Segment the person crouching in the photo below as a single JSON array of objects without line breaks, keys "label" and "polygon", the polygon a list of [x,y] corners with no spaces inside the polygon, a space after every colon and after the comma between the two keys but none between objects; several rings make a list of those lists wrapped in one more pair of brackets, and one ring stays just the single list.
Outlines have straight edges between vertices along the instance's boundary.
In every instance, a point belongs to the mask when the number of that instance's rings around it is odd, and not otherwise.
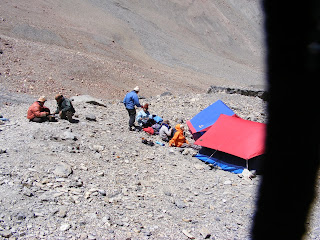
[{"label": "person crouching", "polygon": [[50,113],[50,109],[43,105],[46,101],[46,97],[42,96],[40,98],[29,107],[27,113],[27,117],[29,120],[30,121],[39,123],[44,122],[49,120],[48,116]]},{"label": "person crouching", "polygon": [[189,143],[185,136],[184,135],[184,125],[180,124],[177,124],[175,127],[176,131],[173,137],[172,138],[169,142],[169,146],[182,147],[186,145],[189,145]]},{"label": "person crouching", "polygon": [[159,131],[159,135],[162,141],[169,142],[173,136],[174,134],[173,128],[170,126],[170,122],[168,120],[164,120]]},{"label": "person crouching", "polygon": [[149,127],[153,125],[151,124],[154,124],[154,122],[152,118],[152,116],[148,110],[149,109],[149,105],[147,103],[143,105],[143,109],[142,110],[138,112],[136,119],[136,120],[141,128]]},{"label": "person crouching", "polygon": [[61,119],[65,119],[69,121],[69,122],[73,122],[73,120],[72,118],[75,112],[75,110],[70,100],[64,97],[60,94],[55,95],[55,99],[57,103],[57,109],[55,112],[55,114],[59,114],[59,116]]}]

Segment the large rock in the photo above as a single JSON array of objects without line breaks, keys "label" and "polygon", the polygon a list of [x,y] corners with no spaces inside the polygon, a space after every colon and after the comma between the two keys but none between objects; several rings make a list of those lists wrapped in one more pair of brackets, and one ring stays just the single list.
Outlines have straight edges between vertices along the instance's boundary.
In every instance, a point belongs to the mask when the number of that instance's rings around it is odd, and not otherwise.
[{"label": "large rock", "polygon": [[81,95],[79,96],[74,96],[70,98],[74,103],[83,103],[83,102],[95,105],[106,107],[106,106],[102,101],[102,100],[97,99],[89,95]]}]

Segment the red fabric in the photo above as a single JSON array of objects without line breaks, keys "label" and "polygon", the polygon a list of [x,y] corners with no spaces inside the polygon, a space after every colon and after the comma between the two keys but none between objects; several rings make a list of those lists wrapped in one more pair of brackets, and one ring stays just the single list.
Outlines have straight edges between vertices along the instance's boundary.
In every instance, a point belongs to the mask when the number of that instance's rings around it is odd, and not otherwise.
[{"label": "red fabric", "polygon": [[195,129],[190,121],[191,120],[187,120],[187,122],[186,122],[188,127],[191,132],[192,133],[198,132],[195,130],[197,129]]},{"label": "red fabric", "polygon": [[28,119],[32,119],[36,117],[42,117],[46,116],[46,112],[47,112],[51,113],[50,112],[49,108],[48,108],[44,106],[40,106],[39,102],[37,101],[33,103],[29,108],[27,113],[27,117]]},{"label": "red fabric", "polygon": [[265,142],[266,126],[265,124],[242,119],[238,117],[221,114],[217,121],[211,127],[208,131],[195,142],[195,144],[214,149],[234,155],[245,159],[249,159],[262,154],[265,152]]},{"label": "red fabric", "polygon": [[143,132],[144,131],[152,135],[154,134],[154,129],[151,127],[146,127],[148,128],[143,128]]}]

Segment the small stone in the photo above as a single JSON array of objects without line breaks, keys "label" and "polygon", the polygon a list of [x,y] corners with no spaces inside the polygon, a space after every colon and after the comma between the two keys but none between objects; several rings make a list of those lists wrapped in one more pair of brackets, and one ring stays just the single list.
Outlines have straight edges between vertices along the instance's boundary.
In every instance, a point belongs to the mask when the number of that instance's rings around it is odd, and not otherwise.
[{"label": "small stone", "polygon": [[104,146],[100,145],[93,145],[92,148],[94,151],[99,152],[100,152],[104,150]]},{"label": "small stone", "polygon": [[0,236],[5,237],[3,238],[8,238],[12,235],[11,231],[5,230],[0,230]]},{"label": "small stone", "polygon": [[209,231],[206,227],[202,227],[199,231],[201,235],[202,235],[204,239],[210,238],[211,237],[211,233]]},{"label": "small stone", "polygon": [[172,193],[170,191],[166,190],[164,190],[164,194],[167,196],[172,196]]},{"label": "small stone", "polygon": [[203,170],[205,167],[205,165],[201,164],[196,164],[194,165],[195,169],[199,170]]},{"label": "small stone", "polygon": [[19,213],[17,216],[18,221],[19,220],[23,220],[27,218],[26,217],[24,213]]},{"label": "small stone", "polygon": [[34,194],[33,193],[29,188],[25,187],[23,189],[23,195],[27,196],[28,197],[32,197]]},{"label": "small stone", "polygon": [[82,164],[81,164],[79,168],[80,169],[86,171],[88,171],[88,168]]},{"label": "small stone", "polygon": [[195,237],[189,233],[190,232],[184,229],[182,231],[183,234],[187,236],[187,237],[191,239],[195,239]]},{"label": "small stone", "polygon": [[96,236],[93,234],[89,234],[88,236],[88,240],[96,240]]},{"label": "small stone", "polygon": [[67,223],[63,223],[62,225],[61,223],[60,230],[61,231],[66,231],[70,229],[71,227],[71,225]]},{"label": "small stone", "polygon": [[179,200],[175,200],[175,202],[174,202],[177,207],[181,209],[181,208],[185,208],[186,206],[184,202],[178,199]]},{"label": "small stone", "polygon": [[[0,149],[0,154],[6,153],[8,151],[5,149]],[[1,122],[0,121],[0,123],[1,123]]]},{"label": "small stone", "polygon": [[183,218],[181,219],[185,222],[192,222],[192,219],[189,219]]},{"label": "small stone", "polygon": [[64,140],[72,140],[76,141],[77,139],[76,135],[74,134],[70,131],[66,131],[62,134],[61,139]]},{"label": "small stone", "polygon": [[166,91],[168,92],[163,92],[163,93],[159,95],[162,97],[167,96],[171,96],[172,94],[173,93]]},{"label": "small stone", "polygon": [[106,191],[101,189],[98,190],[98,191],[102,196],[106,196]]},{"label": "small stone", "polygon": [[125,208],[129,210],[134,210],[137,208],[133,205],[126,205]]},{"label": "small stone", "polygon": [[105,216],[100,220],[104,223],[105,223],[109,221],[111,219],[109,215],[107,215]]},{"label": "small stone", "polygon": [[169,154],[171,155],[175,155],[175,149],[169,149]]},{"label": "small stone", "polygon": [[91,121],[96,121],[96,116],[92,114],[89,114],[85,116],[86,120]]},{"label": "small stone", "polygon": [[65,178],[69,176],[72,172],[71,166],[65,163],[61,162],[58,166],[56,166],[55,170],[52,172],[56,175],[60,177],[65,177]]},{"label": "small stone", "polygon": [[67,214],[67,209],[66,208],[62,208],[58,211],[57,216],[61,218],[65,218]]},{"label": "small stone", "polygon": [[102,171],[98,172],[97,171],[97,176],[104,176],[104,172]]},{"label": "small stone", "polygon": [[233,183],[229,180],[228,180],[224,182],[224,185],[231,185]]}]

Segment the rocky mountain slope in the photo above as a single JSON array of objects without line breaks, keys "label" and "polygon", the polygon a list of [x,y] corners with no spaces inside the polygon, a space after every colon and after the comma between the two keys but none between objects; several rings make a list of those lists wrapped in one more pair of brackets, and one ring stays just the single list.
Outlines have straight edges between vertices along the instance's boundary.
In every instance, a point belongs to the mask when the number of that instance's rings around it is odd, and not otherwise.
[{"label": "rocky mountain slope", "polygon": [[48,96],[54,96],[53,92],[65,92],[72,95],[85,94],[109,99],[119,97],[136,85],[143,86],[148,97],[169,90],[175,93],[194,92],[202,92],[212,85],[253,87],[260,89],[265,89],[263,59],[263,17],[259,1],[244,0],[240,1],[227,0],[213,1],[192,0],[188,1],[173,0],[151,1],[107,1],[95,0],[45,1],[33,0],[26,2],[15,0],[4,0],[1,4],[0,35],[0,48],[1,52],[0,77],[1,86],[13,92],[20,92],[37,95],[41,92]]},{"label": "rocky mountain slope", "polygon": [[[89,99],[85,96],[72,97],[79,123],[73,123],[63,120],[38,124],[30,122],[25,117],[27,108],[35,100],[30,97],[21,98],[21,94],[9,94],[5,95],[6,102],[1,109],[3,116],[11,120],[0,126],[0,238],[23,239],[185,239],[250,239],[250,229],[253,217],[257,190],[261,175],[251,180],[212,167],[192,156],[196,151],[192,149],[182,149],[159,145],[149,146],[142,143],[142,138],[155,141],[160,140],[158,136],[150,136],[143,132],[129,132],[127,124],[128,116],[120,100]],[[220,98],[240,117],[260,122],[267,122],[266,104],[261,98],[223,92],[208,93],[198,94],[157,96],[141,99],[141,103],[149,103],[151,112],[171,121],[172,125],[180,122],[184,122]],[[306,239],[319,239],[319,203],[317,199],[308,224],[309,229]],[[55,101],[49,100],[46,104],[51,110],[55,109]],[[188,133],[187,138],[193,142]]]},{"label": "rocky mountain slope", "polygon": [[[219,0],[215,1],[195,0],[131,0],[71,0],[39,1],[2,0],[0,5],[0,114],[10,121],[0,121],[0,239],[224,239],[250,239],[250,229],[253,217],[257,190],[261,175],[251,180],[212,167],[193,157],[195,150],[173,148],[158,145],[148,146],[141,143],[142,138],[157,141],[159,136],[150,136],[143,132],[129,132],[127,126],[128,116],[120,100],[136,85],[140,85],[141,103],[149,103],[151,112],[171,121],[172,125],[188,120],[201,110],[220,99],[242,118],[260,122],[267,122],[264,74],[263,17],[258,0]],[[40,124],[29,122],[26,118],[27,108],[41,95],[46,95],[49,100],[45,103],[51,110],[55,109],[54,95],[59,92],[73,99],[78,123],[72,123],[62,120]],[[320,204],[317,198],[309,219],[306,239],[320,239]],[[87,95],[103,105],[96,105],[91,101],[86,101]]]}]

